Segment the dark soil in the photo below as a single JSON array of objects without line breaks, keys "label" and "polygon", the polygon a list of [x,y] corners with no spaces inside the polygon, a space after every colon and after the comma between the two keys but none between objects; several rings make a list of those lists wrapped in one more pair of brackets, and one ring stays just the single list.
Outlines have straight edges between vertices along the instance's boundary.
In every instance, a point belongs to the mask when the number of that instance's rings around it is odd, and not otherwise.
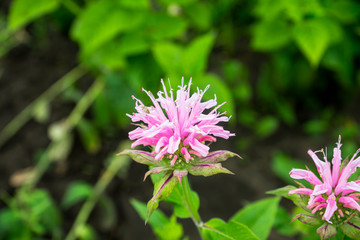
[{"label": "dark soil", "polygon": [[[317,145],[299,131],[281,128],[267,140],[255,139],[248,150],[240,151],[235,148],[236,139],[244,138],[248,136],[245,129],[233,128],[236,135],[231,141],[219,141],[213,145],[214,149],[231,149],[242,156],[244,160],[232,159],[223,164],[236,175],[218,175],[207,178],[190,176],[190,181],[194,190],[198,192],[201,201],[200,214],[205,221],[213,217],[217,217],[227,220],[239,209],[252,201],[266,197],[266,191],[280,187],[284,185],[273,173],[270,166],[272,153],[277,149],[288,153],[291,157],[308,160],[307,151],[309,147],[316,149]],[[26,43],[16,47],[0,62],[3,73],[0,79],[0,130],[4,127],[10,120],[50,86],[75,66],[77,62],[77,47],[65,37],[58,33],[51,33],[48,43],[45,48],[31,48]],[[107,229],[102,226],[102,214],[100,209],[96,208],[91,216],[89,221],[96,229],[99,239],[155,239],[149,225],[145,225],[129,203],[131,197],[146,202],[151,198],[153,187],[149,179],[143,182],[142,178],[148,167],[132,162],[125,178],[115,178],[108,187],[106,193],[115,203],[117,220],[116,224]],[[10,185],[9,178],[16,172],[22,169],[33,166],[36,153],[41,149],[45,149],[50,142],[46,132],[50,123],[66,117],[71,111],[74,105],[58,98],[52,104],[52,110],[51,121],[46,124],[41,124],[31,120],[12,138],[0,149],[0,189],[12,194],[15,188]],[[77,136],[70,155],[59,171],[60,166],[53,167],[41,180],[37,187],[49,190],[56,203],[60,203],[69,184],[78,180],[82,180],[94,185],[101,175],[105,160],[109,154],[115,151],[119,142],[127,137],[127,132],[120,132],[112,138],[104,137],[101,150],[95,155],[87,154]],[[71,226],[81,205],[63,211],[63,228],[66,232]],[[191,239],[199,239],[195,228],[190,220],[179,220],[184,224],[186,233]],[[80,80],[80,88],[87,88],[93,81],[88,75]],[[269,239],[288,239],[273,232]],[[163,210],[167,211],[169,206],[162,204]]]}]

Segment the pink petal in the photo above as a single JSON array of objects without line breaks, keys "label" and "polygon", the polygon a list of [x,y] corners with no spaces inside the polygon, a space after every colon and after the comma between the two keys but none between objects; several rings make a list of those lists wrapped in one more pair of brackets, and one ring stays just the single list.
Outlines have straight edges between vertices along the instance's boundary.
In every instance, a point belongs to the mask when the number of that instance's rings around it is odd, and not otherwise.
[{"label": "pink petal", "polygon": [[339,172],[342,158],[341,157],[341,151],[340,149],[341,145],[340,140],[341,142],[341,136],[339,136],[339,140],[336,148],[334,148],[333,152],[332,167],[333,165],[332,172],[332,183],[333,181],[332,187],[335,187],[338,181],[339,177]]},{"label": "pink petal", "polygon": [[294,179],[304,179],[310,183],[314,185],[322,184],[322,182],[317,178],[313,172],[307,170],[299,169],[292,169],[290,172],[290,177]]},{"label": "pink petal", "polygon": [[321,185],[316,185],[314,188],[313,195],[320,195],[326,193],[328,194],[332,192],[332,190],[331,186],[325,183]]},{"label": "pink petal", "polygon": [[177,151],[180,144],[180,142],[181,138],[179,137],[178,136],[175,140],[175,136],[171,136],[169,140],[168,149],[168,153],[172,154],[176,152],[174,151]]},{"label": "pink petal", "polygon": [[289,195],[294,194],[301,194],[310,195],[314,192],[313,191],[312,189],[304,188],[299,188],[297,189],[296,189],[289,191],[288,195],[289,193]]},{"label": "pink petal", "polygon": [[322,203],[318,205],[312,210],[312,212],[310,213],[315,214],[317,210],[321,209],[326,207],[328,205],[326,203]]},{"label": "pink petal", "polygon": [[358,210],[359,212],[360,210],[360,206],[357,202],[356,200],[355,200],[351,197],[344,196],[339,198],[339,202],[344,203],[344,207],[345,207]]},{"label": "pink petal", "polygon": [[333,192],[328,198],[327,201],[327,206],[325,212],[323,216],[324,219],[330,223],[332,223],[333,222],[329,221],[331,217],[332,217],[334,213],[338,208],[336,202],[336,198]]},{"label": "pink petal", "polygon": [[331,187],[332,185],[332,176],[331,172],[330,163],[326,161],[326,162],[321,161],[317,156],[312,150],[308,150],[308,154],[310,155],[314,162],[320,175],[323,180],[323,182],[329,184]]},{"label": "pink petal", "polygon": [[196,139],[193,139],[193,141],[189,142],[190,147],[194,150],[201,154],[202,156],[206,156],[209,152],[209,147],[201,143]]}]

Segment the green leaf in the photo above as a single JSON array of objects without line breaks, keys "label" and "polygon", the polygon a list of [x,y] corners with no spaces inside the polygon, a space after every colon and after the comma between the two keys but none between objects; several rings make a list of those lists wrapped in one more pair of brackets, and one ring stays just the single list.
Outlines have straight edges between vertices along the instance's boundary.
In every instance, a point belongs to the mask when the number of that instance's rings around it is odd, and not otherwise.
[{"label": "green leaf", "polygon": [[269,116],[262,118],[261,120],[257,122],[255,132],[256,130],[256,134],[263,138],[270,136],[271,134],[275,132],[278,127],[278,121],[275,117]]},{"label": "green leaf", "polygon": [[201,30],[205,30],[209,29],[212,25],[212,5],[206,2],[195,2],[195,3],[185,7],[185,11],[189,18],[193,23],[195,26]]},{"label": "green leaf", "polygon": [[340,225],[339,227],[342,232],[346,235],[352,239],[360,240],[360,219],[358,216],[354,216],[349,222],[341,224]]},{"label": "green leaf", "polygon": [[37,1],[29,0],[14,0],[11,5],[10,9],[9,18],[9,28],[14,31],[25,25],[35,19],[39,17],[55,10],[59,5],[59,0],[35,0]]},{"label": "green leaf", "polygon": [[199,37],[194,40],[186,47],[182,57],[182,74],[195,77],[199,75],[203,74],[206,69],[209,55],[211,51],[214,44],[215,39],[215,35],[212,31],[206,34]]},{"label": "green leaf", "polygon": [[76,237],[80,240],[95,240],[97,239],[96,234],[94,230],[91,225],[86,224],[79,226],[76,230]]},{"label": "green leaf", "polygon": [[259,238],[245,225],[234,221],[230,221],[229,223],[225,223],[222,219],[214,218],[209,221],[205,223],[203,228],[203,232],[204,239],[211,240],[244,240],[242,239],[251,240],[259,240]]},{"label": "green leaf", "polygon": [[8,208],[3,208],[5,209],[0,210],[0,239],[8,239],[12,240],[19,239],[31,239],[31,235],[32,235],[29,228],[25,224],[17,213],[16,210],[12,210]]},{"label": "green leaf", "polygon": [[35,190],[30,192],[24,192],[26,191],[20,192],[18,197],[24,202],[26,207],[30,209],[30,213],[27,217],[29,221],[31,219],[35,220],[31,222],[32,226],[31,227],[33,231],[40,233],[52,232],[57,231],[61,223],[61,218],[60,213],[56,207],[50,195],[46,191],[42,190]]},{"label": "green leaf", "polygon": [[[159,209],[156,209],[148,221],[157,237],[162,240],[176,240],[181,238],[183,234],[183,230],[181,225],[180,224],[176,222],[176,218],[172,217],[170,219],[165,216]],[[142,219],[146,220],[146,214],[147,208],[145,204],[138,201],[134,199],[131,199],[131,203]]]},{"label": "green leaf", "polygon": [[[184,196],[183,189],[178,183],[171,194],[165,201],[168,202],[172,204],[174,208],[174,213],[177,217],[182,218],[188,218],[192,217],[190,212],[185,204],[186,200],[185,202]],[[191,190],[191,197],[193,201],[194,205],[194,210],[198,211],[200,204],[200,200],[198,195],[195,191]]]},{"label": "green leaf", "polygon": [[151,200],[147,203],[147,210],[145,222],[146,223],[149,219],[152,214],[157,208],[161,200],[164,200],[170,195],[174,188],[178,183],[178,178],[174,177],[172,172],[167,172],[169,173],[164,174],[160,181],[156,182],[154,188],[153,196]]},{"label": "green leaf", "polygon": [[137,31],[135,32],[130,32],[122,35],[120,39],[117,42],[117,46],[119,50],[119,54],[125,56],[139,54],[147,51],[150,49],[150,45],[148,41],[145,38],[144,33]]},{"label": "green leaf", "polygon": [[296,25],[293,31],[295,40],[297,44],[302,52],[306,57],[312,66],[317,66],[326,50],[328,47],[330,42],[329,31],[327,28],[327,24],[320,20],[315,19],[311,19],[305,22],[302,22]]},{"label": "green leaf", "polygon": [[186,6],[196,1],[194,0],[157,0],[161,3],[167,5],[175,5]]},{"label": "green leaf", "polygon": [[177,74],[181,75],[182,73],[180,66],[182,59],[182,47],[170,42],[160,42],[155,44],[154,45],[152,49],[152,50],[154,57],[157,62],[166,73],[171,74]]},{"label": "green leaf", "polygon": [[82,61],[86,63],[91,66],[93,65],[98,68],[103,68],[111,70],[124,69],[126,66],[126,62],[124,54],[121,51],[120,44],[118,39],[112,39],[90,53],[91,54],[82,52],[81,57]]},{"label": "green leaf", "polygon": [[123,7],[131,9],[148,9],[150,6],[150,1],[148,0],[116,0],[117,2],[118,3]]},{"label": "green leaf", "polygon": [[187,27],[187,23],[183,19],[176,17],[170,16],[164,13],[152,13],[147,16],[145,26],[143,32],[151,39],[157,41],[172,38],[176,38],[181,36],[185,31]]},{"label": "green leaf", "polygon": [[101,146],[100,137],[98,131],[91,122],[85,119],[85,118],[81,118],[76,127],[80,135],[80,137],[85,148],[89,153],[95,153],[99,150]]},{"label": "green leaf", "polygon": [[290,215],[284,207],[280,206],[279,205],[278,209],[274,224],[275,229],[281,234],[287,236],[292,236],[296,234],[297,233],[297,229],[294,228],[290,223],[292,219],[290,216]]},{"label": "green leaf", "polygon": [[248,205],[235,214],[230,220],[247,225],[260,239],[265,240],[268,236],[274,223],[280,199],[279,197],[272,197],[255,202]]},{"label": "green leaf", "polygon": [[297,189],[295,186],[289,185],[284,187],[269,191],[267,191],[267,194],[272,194],[278,196],[284,197],[291,200],[297,206],[309,212],[309,209],[306,208],[308,200],[304,198],[298,194],[294,194],[288,195],[289,191]]},{"label": "green leaf", "polygon": [[289,24],[285,21],[280,20],[276,19],[275,20],[263,21],[255,25],[253,31],[253,37],[251,43],[252,47],[256,50],[267,51],[272,51],[277,50],[285,46],[290,43],[291,39],[291,28]]},{"label": "green leaf", "polygon": [[327,5],[326,7],[328,12],[334,16],[340,21],[344,23],[348,24],[356,22],[359,18],[360,14],[360,6],[359,2],[355,1],[347,0],[343,0],[345,1],[326,1]]},{"label": "green leaf", "polygon": [[137,27],[142,23],[144,15],[140,12],[137,11],[125,10],[117,6],[115,2],[110,0],[99,1],[91,2],[76,19],[71,30],[72,37],[79,42],[82,48],[83,52],[87,53],[91,52],[120,33],[132,30]]},{"label": "green leaf", "polygon": [[67,190],[62,200],[61,205],[66,209],[78,203],[87,199],[93,192],[93,187],[90,185],[84,182],[75,182],[70,185]]},{"label": "green leaf", "polygon": [[272,159],[271,165],[272,169],[276,175],[277,176],[286,182],[290,184],[294,183],[294,179],[291,178],[289,174],[292,169],[294,168],[298,168],[302,169],[306,166],[305,165],[302,161],[290,158],[285,154],[281,152],[275,152]]}]

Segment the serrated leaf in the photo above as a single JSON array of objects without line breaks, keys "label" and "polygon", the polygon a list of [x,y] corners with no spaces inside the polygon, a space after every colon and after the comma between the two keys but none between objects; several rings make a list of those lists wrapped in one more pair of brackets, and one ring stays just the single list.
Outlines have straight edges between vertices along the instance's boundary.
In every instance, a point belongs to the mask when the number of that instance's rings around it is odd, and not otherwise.
[{"label": "serrated leaf", "polygon": [[170,195],[174,188],[178,183],[178,178],[174,177],[172,172],[169,172],[164,174],[160,181],[156,182],[154,188],[153,196],[151,200],[147,203],[147,210],[145,222],[146,223],[149,219],[152,214],[157,208],[159,204],[160,201],[165,199]]},{"label": "serrated leaf", "polygon": [[62,207],[66,209],[78,203],[87,199],[93,192],[93,187],[87,183],[83,182],[75,182],[70,185],[67,190],[63,198],[61,203]]},{"label": "serrated leaf", "polygon": [[188,170],[189,173],[196,176],[206,176],[204,177],[210,176],[221,173],[229,174],[233,174],[231,171],[223,167],[222,167],[221,163],[206,163],[202,164],[198,164],[190,167]]},{"label": "serrated leaf", "polygon": [[10,8],[9,19],[9,28],[14,31],[25,25],[35,19],[41,16],[51,12],[55,10],[59,5],[59,0],[35,0],[37,1],[29,0],[13,0]]},{"label": "serrated leaf", "polygon": [[251,240],[259,240],[259,238],[245,225],[234,221],[229,221],[231,222],[227,223],[222,220],[217,218],[214,218],[204,224],[203,231],[203,235],[205,239],[210,240],[244,240],[242,239]]},{"label": "serrated leaf", "polygon": [[273,225],[277,211],[280,198],[278,197],[272,197],[274,198],[269,198],[258,201],[250,204],[246,206],[234,215],[230,220],[244,224],[248,226],[259,238],[263,240],[267,239]]},{"label": "serrated leaf", "polygon": [[295,27],[293,31],[295,40],[299,47],[302,52],[311,64],[313,66],[317,66],[326,50],[328,47],[330,42],[330,38],[326,26],[322,21],[314,20],[307,20],[309,21],[299,23]]}]

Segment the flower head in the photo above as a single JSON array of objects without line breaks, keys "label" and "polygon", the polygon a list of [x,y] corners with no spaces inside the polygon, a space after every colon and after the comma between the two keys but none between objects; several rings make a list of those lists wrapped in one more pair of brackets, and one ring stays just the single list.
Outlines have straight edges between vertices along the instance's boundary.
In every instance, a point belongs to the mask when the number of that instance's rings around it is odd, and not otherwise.
[{"label": "flower head", "polygon": [[238,155],[229,151],[223,150],[209,152],[209,147],[207,143],[215,142],[217,136],[226,139],[234,135],[217,124],[230,119],[217,111],[223,104],[217,105],[216,97],[208,101],[202,102],[202,98],[209,86],[204,90],[200,90],[190,95],[191,78],[187,87],[182,80],[182,84],[177,91],[175,97],[172,89],[168,92],[162,80],[163,90],[158,92],[157,98],[150,92],[144,90],[152,101],[153,106],[146,106],[138,99],[133,97],[136,101],[135,108],[137,112],[132,115],[127,114],[138,127],[129,133],[130,140],[136,140],[131,146],[133,148],[138,145],[149,146],[153,147],[153,152],[149,152],[138,150],[124,150],[119,155],[128,155],[135,161],[152,167],[145,175],[144,179],[151,174],[163,173],[161,180],[156,182],[152,199],[148,202],[147,207],[146,222],[157,207],[160,201],[166,199],[171,193],[177,184],[189,173],[195,175],[209,176],[220,173],[225,173],[232,174],[232,172],[222,166],[221,162]]},{"label": "flower head", "polygon": [[[329,223],[340,223],[352,216],[353,212],[360,211],[359,199],[360,195],[360,181],[349,181],[349,177],[353,174],[360,165],[360,157],[357,157],[360,149],[354,154],[349,162],[343,167],[341,163],[341,136],[333,152],[333,157],[331,163],[327,160],[327,157],[323,150],[314,152],[310,149],[308,152],[315,164],[320,177],[319,179],[311,170],[297,169],[292,169],[290,172],[290,176],[294,179],[304,179],[314,186],[313,188],[307,188],[303,187],[289,191],[289,195],[293,194],[308,195],[309,199],[306,207],[313,215],[317,215]],[[323,153],[324,161],[320,160],[316,154],[316,153],[321,152]]]},{"label": "flower head", "polygon": [[155,160],[160,160],[165,157],[171,160],[171,166],[178,162],[184,160],[188,163],[193,157],[206,157],[209,152],[209,146],[204,143],[209,142],[215,142],[217,136],[226,139],[234,135],[217,124],[220,122],[226,122],[230,119],[223,114],[216,111],[225,103],[217,105],[216,97],[203,103],[202,98],[209,86],[203,90],[199,90],[191,95],[190,92],[191,78],[187,87],[184,83],[182,78],[182,84],[176,92],[176,97],[175,99],[173,89],[168,92],[162,79],[163,91],[158,91],[157,98],[150,92],[144,90],[151,100],[153,104],[152,106],[146,106],[138,99],[133,97],[136,101],[135,108],[137,112],[132,115],[128,115],[134,123],[141,122],[143,123],[134,130],[129,133],[130,140],[137,140],[130,146],[133,148],[138,145],[153,146],[154,150]]}]

